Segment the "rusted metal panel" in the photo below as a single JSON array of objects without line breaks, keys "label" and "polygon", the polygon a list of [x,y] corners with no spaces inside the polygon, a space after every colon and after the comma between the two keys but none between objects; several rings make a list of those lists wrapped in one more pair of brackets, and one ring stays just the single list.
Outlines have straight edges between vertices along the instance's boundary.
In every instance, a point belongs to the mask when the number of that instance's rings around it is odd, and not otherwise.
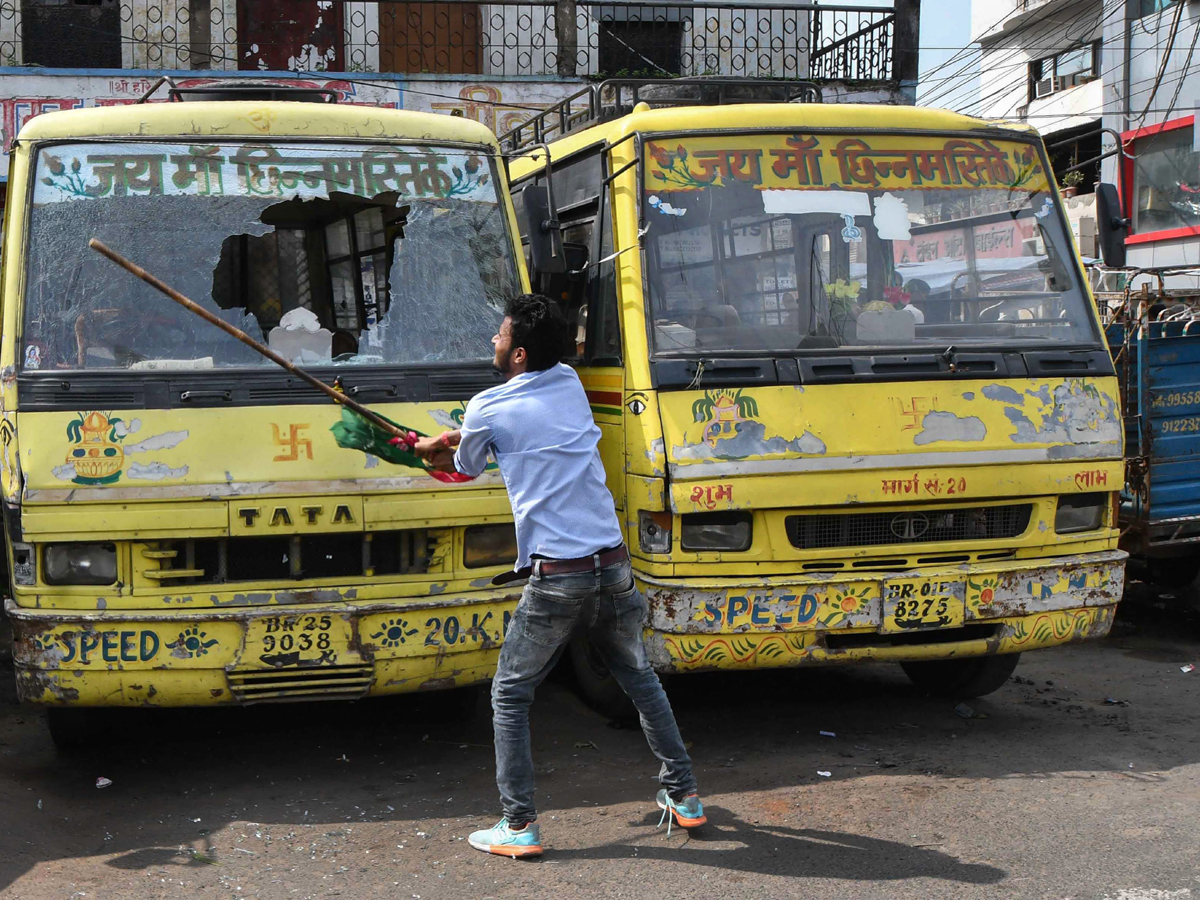
[{"label": "rusted metal panel", "polygon": [[320,0],[238,0],[238,27],[239,51],[238,68],[245,70],[300,71],[343,71],[343,3],[331,3]]},{"label": "rusted metal panel", "polygon": [[[731,579],[708,579],[682,583],[644,576],[639,580],[649,602],[647,644],[654,666],[663,671],[686,671],[698,668],[750,668],[871,659],[920,660],[1030,649],[1103,635],[1124,587],[1124,551],[1110,551],[1063,557],[1055,560],[961,565],[927,570],[915,577],[897,573],[864,573],[852,579],[845,574],[761,578],[751,585]],[[896,635],[930,634],[929,642],[895,641]],[[961,634],[961,640],[946,641],[946,634]]]},{"label": "rusted metal panel", "polygon": [[483,72],[482,26],[480,8],[477,4],[462,2],[439,3],[421,2],[379,3],[379,54],[381,71],[391,72],[479,74]]},{"label": "rusted metal panel", "polygon": [[991,636],[966,638],[956,641],[898,645],[863,645],[835,649],[827,647],[818,632],[727,635],[676,635],[648,631],[646,635],[647,654],[654,668],[661,672],[673,672],[843,664],[870,660],[900,662],[947,659],[1022,652],[1104,637],[1111,629],[1115,607],[1103,607],[1063,610],[995,620],[995,631]]},{"label": "rusted metal panel", "polygon": [[264,702],[437,689],[490,678],[520,591],[492,590],[469,595],[356,607],[330,606],[294,611],[252,609],[203,613],[67,613],[19,609],[9,601],[7,608],[14,630],[14,659],[20,696],[29,702],[92,705],[203,705],[228,702]]},{"label": "rusted metal panel", "polygon": [[899,601],[927,597],[954,597],[965,607],[966,621],[1038,613],[1066,608],[1114,605],[1123,591],[1125,553],[1119,550],[1060,557],[1054,560],[954,565],[923,570],[917,578],[899,573],[873,572],[767,577],[749,584],[739,579],[666,579],[644,576],[640,579],[650,606],[648,628],[674,634],[794,632],[871,627],[886,630],[882,615]]}]

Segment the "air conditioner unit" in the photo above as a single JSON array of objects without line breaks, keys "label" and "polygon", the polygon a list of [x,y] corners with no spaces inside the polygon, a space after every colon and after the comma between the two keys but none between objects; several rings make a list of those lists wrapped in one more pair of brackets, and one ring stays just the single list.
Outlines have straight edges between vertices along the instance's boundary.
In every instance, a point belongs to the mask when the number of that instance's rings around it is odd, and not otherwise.
[{"label": "air conditioner unit", "polygon": [[1035,98],[1040,98],[1056,92],[1062,90],[1062,80],[1057,77],[1051,77],[1038,80],[1035,84]]}]

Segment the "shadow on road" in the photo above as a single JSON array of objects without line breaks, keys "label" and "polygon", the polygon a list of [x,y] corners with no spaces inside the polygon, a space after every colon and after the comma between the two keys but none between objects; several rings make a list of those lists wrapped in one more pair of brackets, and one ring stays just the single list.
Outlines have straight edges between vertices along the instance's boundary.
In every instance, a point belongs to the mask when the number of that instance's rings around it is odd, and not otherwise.
[{"label": "shadow on road", "polygon": [[[886,881],[916,878],[932,878],[969,884],[997,884],[1007,876],[1002,869],[982,864],[967,864],[932,848],[840,832],[791,828],[777,825],[761,826],[747,822],[729,811],[716,807],[707,807],[708,825],[693,832],[688,842],[701,845],[685,855],[690,865],[714,867],[724,871],[776,876],[857,881]],[[680,860],[680,847],[669,844],[650,845],[618,842],[579,850],[554,850],[553,858],[565,862],[589,860],[626,859],[635,853],[639,859]],[[658,817],[649,814],[644,824],[655,826]]]}]

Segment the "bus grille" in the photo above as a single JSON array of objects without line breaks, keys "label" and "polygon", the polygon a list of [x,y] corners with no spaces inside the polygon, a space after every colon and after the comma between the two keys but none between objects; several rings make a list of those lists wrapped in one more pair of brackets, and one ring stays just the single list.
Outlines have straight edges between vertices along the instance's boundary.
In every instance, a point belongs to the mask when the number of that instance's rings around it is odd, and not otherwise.
[{"label": "bus grille", "polygon": [[364,696],[370,688],[373,677],[372,666],[334,666],[265,670],[236,670],[227,672],[228,687],[236,700],[243,704],[270,702],[294,702],[327,699],[352,699]]},{"label": "bus grille", "polygon": [[805,550],[1003,539],[1015,538],[1026,531],[1032,514],[1032,504],[944,509],[908,510],[891,512],[790,515],[784,520],[788,537],[794,548]]},{"label": "bus grille", "polygon": [[148,569],[144,577],[165,586],[252,581],[366,577],[388,575],[423,575],[440,569],[449,548],[441,545],[449,533],[418,529],[399,531],[360,533],[339,533],[272,537],[165,540],[144,547],[141,556],[157,561],[157,568]]}]

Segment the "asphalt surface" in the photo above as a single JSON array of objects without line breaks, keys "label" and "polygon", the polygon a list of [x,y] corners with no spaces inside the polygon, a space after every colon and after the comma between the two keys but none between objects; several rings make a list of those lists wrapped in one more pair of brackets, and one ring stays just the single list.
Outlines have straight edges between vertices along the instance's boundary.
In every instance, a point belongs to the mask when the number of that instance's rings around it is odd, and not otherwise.
[{"label": "asphalt surface", "polygon": [[577,701],[565,676],[546,683],[534,709],[534,742],[545,855],[540,861],[508,861],[472,850],[464,837],[498,818],[488,714],[481,694],[476,719],[463,723],[446,694],[355,703],[140,713],[118,720],[118,733],[84,754],[56,754],[39,710],[15,706],[10,666],[0,677],[0,898],[541,898],[973,897],[1168,900],[1200,899],[1200,669],[1184,674],[1181,665],[1200,662],[1200,617],[1136,584],[1108,640],[1026,655],[1009,685],[969,705],[978,717],[962,718],[953,703],[921,695],[894,665],[691,676],[667,685],[696,766],[711,823],[693,834],[657,828],[655,764],[635,723],[610,723]]}]

